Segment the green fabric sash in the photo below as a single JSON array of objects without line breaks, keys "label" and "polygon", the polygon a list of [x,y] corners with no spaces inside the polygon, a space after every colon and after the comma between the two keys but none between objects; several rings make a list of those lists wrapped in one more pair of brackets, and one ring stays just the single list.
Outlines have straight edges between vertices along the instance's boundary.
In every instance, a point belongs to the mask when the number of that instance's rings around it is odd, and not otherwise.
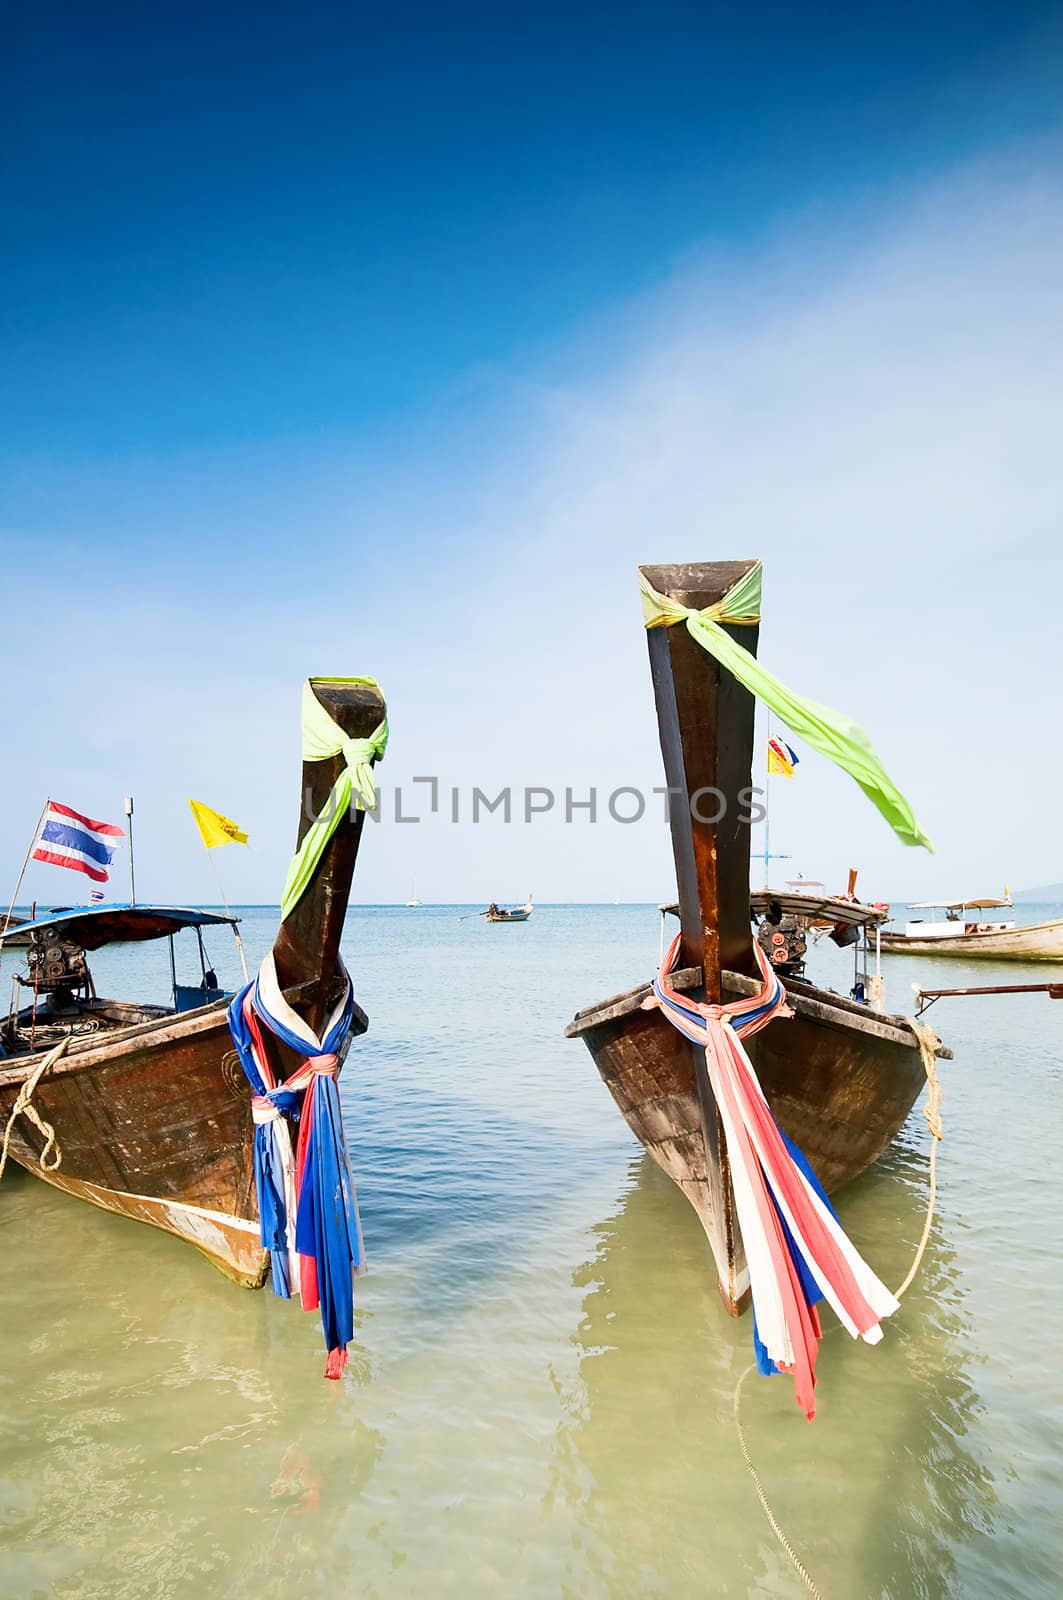
[{"label": "green fabric sash", "polygon": [[302,699],[302,754],[304,760],[325,760],[342,753],[344,766],[319,817],[312,823],[289,865],[281,900],[281,922],[285,920],[301,899],[333,834],[348,810],[355,794],[357,809],[375,809],[376,793],[372,773],[372,763],[383,756],[388,742],[389,730],[386,714],[369,738],[355,739],[346,736],[315,695],[313,684],[363,685],[379,690],[379,686],[373,678],[316,677],[305,681]]},{"label": "green fabric sash", "polygon": [[762,565],[759,561],[720,601],[702,611],[694,611],[657,592],[641,572],[640,583],[646,628],[671,626],[684,621],[691,636],[757,698],[772,709],[793,732],[851,775],[906,845],[920,845],[933,852],[931,841],[918,825],[911,807],[889,777],[863,729],[843,715],[792,692],[727,633],[720,623],[751,625],[760,619]]}]

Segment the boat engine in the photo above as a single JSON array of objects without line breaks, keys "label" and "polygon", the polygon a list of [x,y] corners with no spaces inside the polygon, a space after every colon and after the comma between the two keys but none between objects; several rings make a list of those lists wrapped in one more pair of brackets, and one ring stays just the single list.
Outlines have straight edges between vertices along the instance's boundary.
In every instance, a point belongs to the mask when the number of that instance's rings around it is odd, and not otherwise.
[{"label": "boat engine", "polygon": [[761,922],[758,929],[759,943],[770,961],[783,977],[799,978],[803,976],[807,945],[803,923],[799,918],[791,914],[784,914],[774,905]]},{"label": "boat engine", "polygon": [[26,956],[28,976],[17,975],[19,983],[34,990],[35,994],[49,994],[54,1012],[74,1007],[76,990],[88,997],[94,993],[84,948],[72,940],[61,938],[55,930],[43,929],[30,934],[31,944]]}]

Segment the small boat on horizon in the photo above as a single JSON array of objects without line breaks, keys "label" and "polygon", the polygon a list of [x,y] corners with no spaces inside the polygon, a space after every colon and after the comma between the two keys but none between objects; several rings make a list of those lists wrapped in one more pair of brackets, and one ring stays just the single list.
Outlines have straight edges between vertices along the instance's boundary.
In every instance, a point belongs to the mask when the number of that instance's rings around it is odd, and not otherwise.
[{"label": "small boat on horizon", "polygon": [[30,943],[30,935],[25,931],[31,919],[10,912],[0,916],[0,936],[4,939],[5,947],[27,948]]},{"label": "small boat on horizon", "polygon": [[484,913],[480,914],[490,923],[515,923],[527,921],[533,910],[533,897],[530,892],[524,906],[513,906],[505,907],[492,902]]},{"label": "small boat on horizon", "polygon": [[1053,962],[1063,965],[1063,918],[1022,926],[1012,920],[986,920],[969,916],[971,912],[1012,909],[1011,898],[981,897],[947,902],[932,901],[910,904],[907,911],[944,911],[944,917],[930,920],[919,918],[908,919],[902,931],[884,927],[879,935],[882,952],[886,954],[921,955],[978,959]]}]

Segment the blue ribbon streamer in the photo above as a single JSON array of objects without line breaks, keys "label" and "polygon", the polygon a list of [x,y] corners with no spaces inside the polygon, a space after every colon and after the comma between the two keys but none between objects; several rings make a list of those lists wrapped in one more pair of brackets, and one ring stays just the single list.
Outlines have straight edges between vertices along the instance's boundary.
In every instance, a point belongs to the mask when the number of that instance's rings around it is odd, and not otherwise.
[{"label": "blue ribbon streamer", "polygon": [[[344,1006],[316,1050],[268,1011],[257,979],[235,996],[228,1009],[229,1027],[244,1073],[256,1094],[268,1098],[276,1108],[297,1121],[308,1093],[312,1096],[312,1115],[297,1206],[295,1242],[297,1252],[315,1258],[322,1325],[328,1350],[346,1346],[353,1336],[352,1269],[363,1265],[352,1178],[344,1136],[338,1088],[334,1077],[316,1073],[305,1089],[290,1090],[283,1084],[271,1091],[266,1088],[254,1058],[251,1035],[242,1009],[249,992],[253,1010],[273,1035],[302,1056],[338,1054],[351,1028],[354,1008],[353,987],[348,976]],[[255,1125],[254,1164],[262,1246],[270,1252],[273,1291],[284,1299],[291,1295],[287,1241],[287,1215],[281,1156],[276,1140],[275,1121]]]}]

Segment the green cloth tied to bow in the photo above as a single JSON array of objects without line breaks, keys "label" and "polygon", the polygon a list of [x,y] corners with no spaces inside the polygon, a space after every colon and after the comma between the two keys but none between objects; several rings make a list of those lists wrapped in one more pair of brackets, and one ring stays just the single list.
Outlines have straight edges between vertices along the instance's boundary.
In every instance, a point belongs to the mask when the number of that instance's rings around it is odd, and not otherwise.
[{"label": "green cloth tied to bow", "polygon": [[905,845],[920,845],[933,852],[933,845],[918,824],[909,803],[892,782],[862,728],[839,713],[792,692],[719,624],[753,625],[760,617],[762,566],[758,561],[719,602],[701,611],[692,610],[656,591],[643,574],[639,574],[646,628],[685,623],[690,636],[783,721],[788,728],[852,776]]},{"label": "green cloth tied to bow", "polygon": [[355,796],[357,809],[376,809],[376,792],[372,772],[372,763],[383,756],[388,742],[389,730],[386,714],[369,738],[349,738],[314,694],[313,684],[361,685],[380,690],[374,679],[363,677],[347,678],[319,677],[306,680],[303,690],[301,722],[302,730],[302,753],[304,760],[324,760],[342,754],[345,763],[321,813],[312,823],[289,865],[281,900],[281,922],[285,920],[301,899],[331,838]]}]

